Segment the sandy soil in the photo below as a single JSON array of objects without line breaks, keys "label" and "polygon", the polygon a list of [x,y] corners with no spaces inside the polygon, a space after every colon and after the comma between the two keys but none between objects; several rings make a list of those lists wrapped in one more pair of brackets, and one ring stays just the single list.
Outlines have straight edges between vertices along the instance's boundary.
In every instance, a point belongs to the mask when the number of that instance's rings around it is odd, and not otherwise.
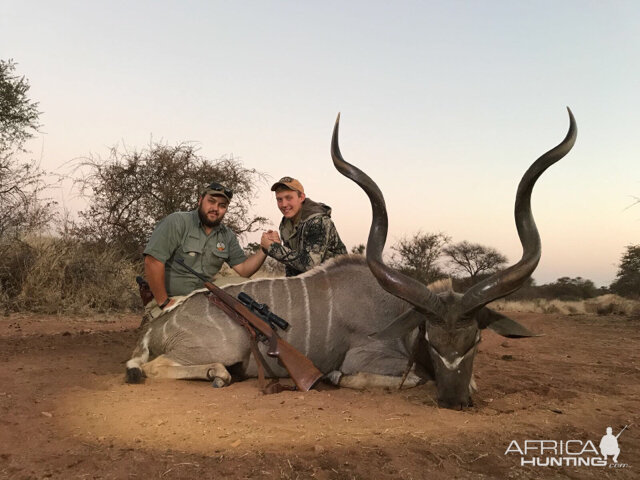
[{"label": "sandy soil", "polygon": [[[0,319],[0,479],[58,478],[69,479],[314,478],[318,479],[591,478],[640,478],[640,364],[640,318],[514,314],[516,319],[546,337],[511,341],[485,332],[475,366],[478,388],[474,407],[460,412],[436,408],[433,384],[402,391],[358,392],[324,386],[308,393],[288,392],[267,396],[259,395],[255,380],[236,383],[225,389],[213,389],[207,382],[148,381],[143,385],[124,384],[124,365],[137,339],[138,316],[78,318],[14,315]],[[521,467],[519,455],[504,453],[513,439],[524,445],[524,439],[590,440],[597,446],[608,425],[617,433],[626,424],[633,424],[619,437],[621,467]]]}]

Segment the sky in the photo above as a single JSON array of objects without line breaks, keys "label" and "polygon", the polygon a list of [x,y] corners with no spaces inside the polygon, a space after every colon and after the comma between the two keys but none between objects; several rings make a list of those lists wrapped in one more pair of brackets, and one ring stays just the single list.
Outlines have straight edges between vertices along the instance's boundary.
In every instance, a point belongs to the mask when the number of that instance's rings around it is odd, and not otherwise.
[{"label": "sky", "polygon": [[[40,103],[42,130],[27,146],[46,171],[69,174],[70,161],[91,155],[106,157],[112,145],[143,149],[152,141],[198,143],[201,154],[210,159],[231,155],[270,176],[260,185],[252,212],[268,217],[272,229],[281,221],[269,184],[285,175],[299,178],[310,198],[331,205],[336,226],[348,249],[367,240],[371,209],[363,191],[333,168],[329,145],[335,118],[341,111],[340,144],[344,159],[363,169],[377,182],[385,197],[390,221],[387,246],[418,232],[444,232],[455,242],[465,240],[495,247],[514,264],[522,254],[513,219],[514,194],[521,176],[535,159],[562,141],[568,129],[567,105],[574,111],[579,137],[572,151],[538,180],[531,202],[542,240],[542,260],[533,276],[540,285],[564,276],[589,278],[601,286],[612,282],[625,246],[640,243],[640,205],[628,208],[640,194],[640,7],[638,1],[539,0],[527,2],[497,1],[121,1],[60,1],[0,0],[0,59],[14,59],[31,84],[30,97]],[[82,200],[68,187],[54,193],[61,206],[72,211],[82,208]]]}]

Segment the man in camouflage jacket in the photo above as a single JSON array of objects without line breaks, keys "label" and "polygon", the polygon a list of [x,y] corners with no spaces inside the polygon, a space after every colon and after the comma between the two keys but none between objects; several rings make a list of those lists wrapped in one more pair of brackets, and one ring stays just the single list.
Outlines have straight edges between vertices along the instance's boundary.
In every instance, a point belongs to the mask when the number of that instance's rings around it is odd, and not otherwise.
[{"label": "man in camouflage jacket", "polygon": [[272,230],[263,235],[260,246],[271,257],[284,264],[287,277],[298,275],[309,270],[335,256],[347,253],[346,247],[341,240],[334,224],[330,217],[332,208],[324,204],[316,202],[306,197],[303,187],[299,181],[290,177],[283,177],[270,188],[276,192],[277,206],[283,214],[279,229],[280,235]]}]

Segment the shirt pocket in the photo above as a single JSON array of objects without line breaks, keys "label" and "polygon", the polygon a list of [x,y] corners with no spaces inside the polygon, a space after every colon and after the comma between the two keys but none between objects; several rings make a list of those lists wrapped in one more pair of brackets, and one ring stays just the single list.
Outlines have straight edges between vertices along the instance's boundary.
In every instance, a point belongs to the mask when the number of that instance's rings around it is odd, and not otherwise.
[{"label": "shirt pocket", "polygon": [[185,264],[197,271],[200,272],[201,268],[200,266],[203,252],[203,247],[201,243],[200,239],[192,237],[187,237],[181,247],[182,252],[182,257]]},{"label": "shirt pocket", "polygon": [[205,261],[203,261],[203,268],[206,274],[210,276],[214,275],[218,272],[225,262],[228,262],[229,258],[229,252],[225,250],[226,251],[220,251],[216,249],[208,252],[205,255]]}]

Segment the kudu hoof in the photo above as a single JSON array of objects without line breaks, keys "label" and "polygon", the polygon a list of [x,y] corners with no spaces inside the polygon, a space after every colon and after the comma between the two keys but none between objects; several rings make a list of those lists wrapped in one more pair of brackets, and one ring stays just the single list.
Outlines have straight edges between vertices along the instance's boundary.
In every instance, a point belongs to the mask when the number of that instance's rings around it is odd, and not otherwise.
[{"label": "kudu hoof", "polygon": [[215,377],[212,381],[212,387],[215,388],[221,388],[226,386],[226,382],[220,377]]},{"label": "kudu hoof", "polygon": [[141,369],[137,368],[127,368],[126,371],[125,382],[129,384],[139,384],[144,382],[144,374]]}]

